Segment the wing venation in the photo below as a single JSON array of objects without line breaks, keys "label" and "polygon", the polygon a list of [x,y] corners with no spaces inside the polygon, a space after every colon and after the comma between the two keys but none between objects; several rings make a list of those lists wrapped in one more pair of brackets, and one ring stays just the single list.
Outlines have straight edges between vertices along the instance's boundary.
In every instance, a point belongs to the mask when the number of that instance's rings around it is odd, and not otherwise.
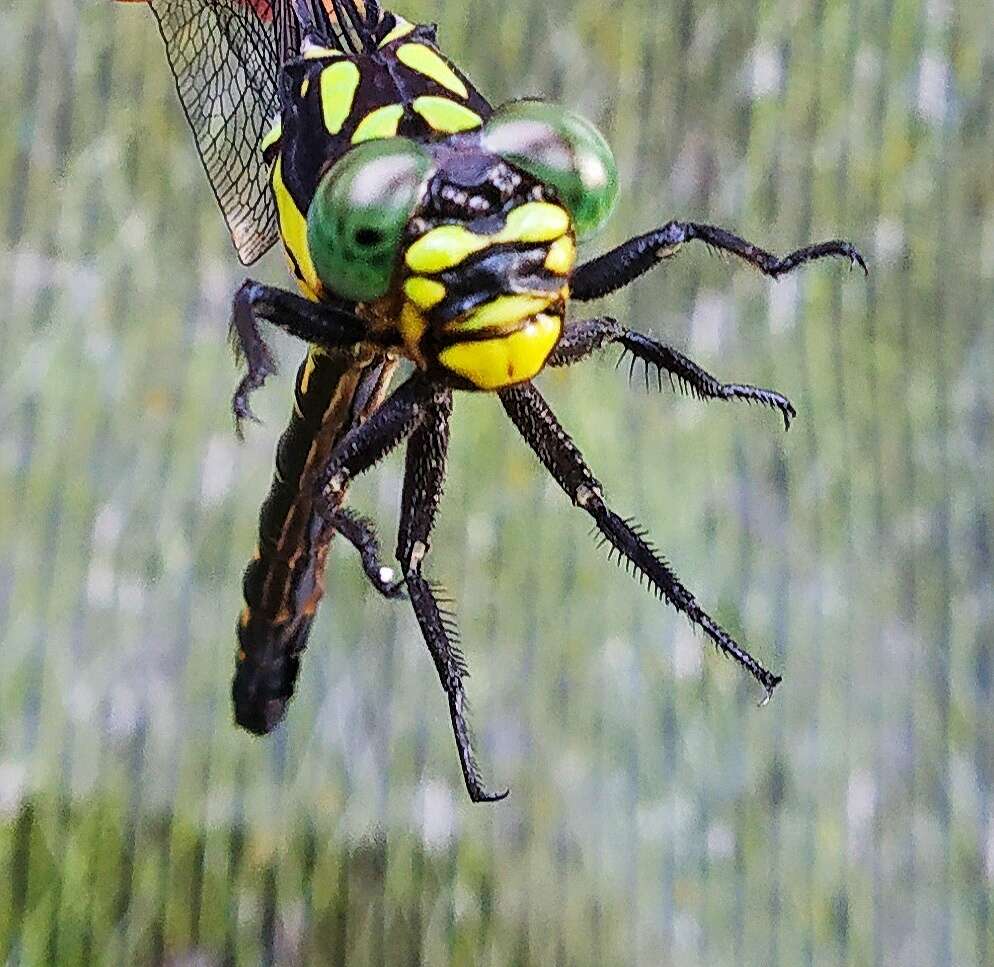
[{"label": "wing venation", "polygon": [[196,141],[197,148],[241,261],[248,265],[263,255],[278,239],[277,216],[259,146],[279,108],[277,82],[280,61],[271,0],[150,0],[167,52],[180,100]]}]

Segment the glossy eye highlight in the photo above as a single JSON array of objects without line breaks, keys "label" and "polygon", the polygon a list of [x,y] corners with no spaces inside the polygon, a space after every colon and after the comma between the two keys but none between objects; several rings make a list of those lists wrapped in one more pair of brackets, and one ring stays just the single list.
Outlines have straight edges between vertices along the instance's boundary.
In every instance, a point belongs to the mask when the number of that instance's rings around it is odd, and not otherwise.
[{"label": "glossy eye highlight", "polygon": [[390,138],[365,142],[354,147],[323,176],[307,213],[307,244],[316,271],[323,284],[339,297],[359,302],[375,299],[386,293],[399,257],[404,230],[420,200],[432,159],[422,147],[405,138]]},{"label": "glossy eye highlight", "polygon": [[487,149],[544,183],[554,188],[572,216],[578,237],[590,237],[605,224],[613,209],[618,195],[617,170],[610,147],[594,126],[575,113],[544,101],[517,101],[503,106],[494,113],[484,128],[483,143]]}]

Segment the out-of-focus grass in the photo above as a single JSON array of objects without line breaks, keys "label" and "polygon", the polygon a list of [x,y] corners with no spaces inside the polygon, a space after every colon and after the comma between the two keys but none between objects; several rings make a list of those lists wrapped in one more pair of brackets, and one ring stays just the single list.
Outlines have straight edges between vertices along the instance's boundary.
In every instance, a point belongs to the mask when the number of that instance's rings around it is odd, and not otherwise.
[{"label": "out-of-focus grass", "polygon": [[[493,99],[541,93],[576,107],[601,124],[618,154],[625,198],[595,251],[676,216],[716,222],[778,249],[843,234],[861,245],[873,265],[870,279],[824,263],[776,284],[693,248],[598,308],[668,338],[721,376],[772,385],[793,397],[801,416],[786,438],[770,413],[646,393],[605,361],[540,381],[622,512],[638,514],[703,604],[786,679],[764,711],[753,686],[599,554],[579,517],[547,481],[489,397],[457,398],[449,485],[429,567],[458,600],[482,760],[493,782],[512,786],[508,803],[473,808],[462,792],[442,696],[406,604],[387,605],[369,593],[350,553],[337,548],[294,708],[284,729],[261,742],[233,729],[227,698],[241,577],[288,399],[289,376],[259,401],[266,425],[235,445],[226,402],[236,376],[224,341],[229,298],[241,276],[182,118],[152,19],[143,8],[47,0],[7,11],[0,46],[0,181],[5,255],[0,266],[0,630],[0,957],[5,963],[984,964],[994,959],[992,915],[992,387],[994,276],[994,57],[991,4],[839,3],[413,3],[398,12],[439,22],[442,44]],[[391,547],[401,468],[396,458],[354,488],[354,503],[377,518]],[[258,269],[267,280],[284,278],[275,254]],[[289,374],[301,347],[281,342]]]}]

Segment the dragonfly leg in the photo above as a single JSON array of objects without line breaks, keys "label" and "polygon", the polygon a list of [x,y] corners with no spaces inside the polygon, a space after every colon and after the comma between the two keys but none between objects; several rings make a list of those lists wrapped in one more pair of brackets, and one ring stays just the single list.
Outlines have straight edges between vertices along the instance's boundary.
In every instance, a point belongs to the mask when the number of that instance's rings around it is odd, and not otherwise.
[{"label": "dragonfly leg", "polygon": [[592,517],[605,542],[639,574],[645,577],[654,591],[706,633],[723,653],[735,660],[765,688],[768,698],[782,679],[767,670],[743,648],[712,618],[705,612],[647,540],[639,527],[621,518],[608,507],[603,498],[601,485],[586,464],[576,445],[561,426],[543,398],[531,383],[524,383],[501,391],[499,395],[506,411],[525,440],[573,502]]},{"label": "dragonfly leg", "polygon": [[348,348],[368,338],[363,322],[347,309],[317,303],[290,292],[246,279],[234,296],[231,326],[231,338],[237,355],[244,358],[248,370],[239,383],[232,400],[237,430],[241,436],[241,424],[244,419],[254,419],[248,399],[277,369],[274,359],[258,328],[259,319],[263,319],[304,340],[331,349]]},{"label": "dragonfly leg", "polygon": [[625,286],[664,260],[674,255],[685,242],[699,239],[711,248],[739,257],[768,276],[777,278],[808,262],[830,257],[844,258],[868,272],[864,259],[852,244],[843,240],[833,240],[809,245],[780,258],[722,228],[697,223],[671,221],[662,227],[627,241],[608,252],[577,267],[571,279],[571,297],[581,301],[599,297]]},{"label": "dragonfly leg", "polygon": [[374,524],[370,520],[347,508],[342,506],[324,516],[324,525],[343,536],[359,553],[364,571],[369,581],[380,594],[387,598],[396,598],[402,596],[404,585],[403,578],[396,578],[394,569],[383,564],[380,558],[380,547]]},{"label": "dragonfly leg", "polygon": [[350,481],[376,464],[405,439],[423,422],[428,408],[436,396],[450,392],[440,388],[417,370],[404,381],[368,419],[354,427],[335,445],[326,464],[317,475],[315,498],[319,510],[328,520],[332,517]]},{"label": "dragonfly leg", "polygon": [[759,403],[779,411],[787,429],[796,412],[790,401],[778,392],[747,384],[723,383],[685,355],[647,335],[631,330],[609,317],[604,317],[571,323],[547,362],[548,366],[568,366],[583,360],[610,342],[622,347],[624,354],[632,355],[632,367],[637,359],[645,365],[646,383],[648,388],[650,371],[655,370],[657,385],[662,387],[662,373],[666,372],[672,385],[675,381],[682,389],[703,400],[742,400]]},{"label": "dragonfly leg", "polygon": [[458,647],[458,632],[452,615],[440,606],[436,591],[422,574],[422,563],[430,547],[430,538],[443,488],[452,404],[451,391],[446,391],[432,401],[424,421],[411,435],[407,449],[397,553],[414,611],[447,697],[451,721],[466,788],[473,802],[498,801],[508,795],[508,789],[493,793],[486,788],[472,749],[471,733],[467,718],[467,703],[463,680],[468,674],[465,660]]}]

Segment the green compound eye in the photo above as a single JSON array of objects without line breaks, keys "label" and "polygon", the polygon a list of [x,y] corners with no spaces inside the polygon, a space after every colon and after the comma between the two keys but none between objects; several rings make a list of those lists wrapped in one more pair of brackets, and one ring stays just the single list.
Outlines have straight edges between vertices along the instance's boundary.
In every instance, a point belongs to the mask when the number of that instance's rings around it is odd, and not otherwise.
[{"label": "green compound eye", "polygon": [[495,112],[484,128],[483,143],[486,148],[556,190],[572,216],[578,237],[589,237],[605,224],[613,209],[618,195],[617,170],[610,147],[594,126],[575,113],[542,101],[521,101],[504,105]]},{"label": "green compound eye", "polygon": [[322,178],[307,213],[307,245],[317,273],[323,284],[341,298],[354,301],[369,301],[387,293],[399,255],[404,230],[420,200],[431,159],[426,151],[410,140],[403,138],[388,138],[359,144],[342,157]]}]

